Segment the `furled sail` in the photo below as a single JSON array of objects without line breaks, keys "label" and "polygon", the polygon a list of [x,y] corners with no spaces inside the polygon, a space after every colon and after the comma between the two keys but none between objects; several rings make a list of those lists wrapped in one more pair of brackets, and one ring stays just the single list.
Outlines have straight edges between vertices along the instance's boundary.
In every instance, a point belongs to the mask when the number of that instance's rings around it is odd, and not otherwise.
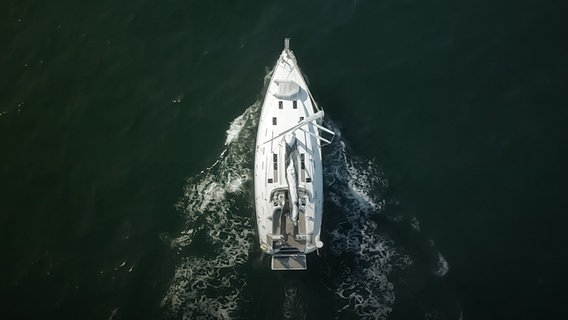
[{"label": "furled sail", "polygon": [[297,147],[296,138],[294,133],[285,135],[286,149],[286,178],[288,185],[290,203],[291,215],[294,226],[297,226],[298,222],[299,208],[298,209],[299,203],[298,183],[297,174]]}]

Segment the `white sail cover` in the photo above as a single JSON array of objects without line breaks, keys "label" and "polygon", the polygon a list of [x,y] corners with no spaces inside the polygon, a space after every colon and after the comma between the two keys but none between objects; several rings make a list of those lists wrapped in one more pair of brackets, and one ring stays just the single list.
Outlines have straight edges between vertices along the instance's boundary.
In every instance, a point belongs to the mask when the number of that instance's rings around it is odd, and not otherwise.
[{"label": "white sail cover", "polygon": [[288,186],[291,205],[292,221],[295,227],[298,222],[298,215],[299,195],[298,188],[297,165],[294,160],[297,158],[297,150],[296,138],[293,133],[285,135],[286,149],[286,178]]}]

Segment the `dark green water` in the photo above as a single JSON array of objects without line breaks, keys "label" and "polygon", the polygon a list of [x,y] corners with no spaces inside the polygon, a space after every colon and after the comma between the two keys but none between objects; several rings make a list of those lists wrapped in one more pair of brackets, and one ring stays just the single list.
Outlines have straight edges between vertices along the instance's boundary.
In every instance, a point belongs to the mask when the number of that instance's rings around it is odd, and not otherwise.
[{"label": "dark green water", "polygon": [[[565,247],[568,143],[566,5],[558,1],[226,1],[145,1],[79,3],[71,1],[5,1],[0,4],[0,281],[0,319],[360,319],[544,319],[565,317],[568,258]],[[283,37],[292,36],[292,47],[317,99],[339,135],[325,150],[326,181],[325,246],[320,257],[310,256],[308,273],[273,273],[256,244],[251,179],[255,123],[266,77],[281,50]]]}]

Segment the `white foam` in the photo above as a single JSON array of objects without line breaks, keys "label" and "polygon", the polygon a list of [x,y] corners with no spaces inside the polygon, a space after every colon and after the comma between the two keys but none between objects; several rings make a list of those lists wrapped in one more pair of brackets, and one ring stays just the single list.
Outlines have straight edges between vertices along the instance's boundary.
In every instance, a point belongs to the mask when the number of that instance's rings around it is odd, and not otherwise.
[{"label": "white foam", "polygon": [[[386,319],[392,309],[395,299],[393,280],[397,283],[405,283],[405,279],[389,279],[394,271],[413,270],[408,267],[414,264],[414,260],[401,245],[396,243],[385,233],[379,230],[375,217],[381,214],[386,202],[380,193],[388,187],[388,182],[376,164],[372,161],[358,158],[349,154],[347,145],[343,140],[337,127],[332,125],[337,137],[324,157],[324,177],[327,183],[326,199],[336,206],[342,214],[334,223],[334,228],[328,232],[329,249],[340,267],[328,272],[330,282],[334,284],[331,288],[341,300],[337,305],[337,312],[352,312],[362,319]],[[448,264],[441,253],[436,250],[438,259],[433,275],[443,277],[449,270]],[[410,229],[419,233],[421,229],[420,223],[416,217],[410,217]],[[404,215],[392,217],[392,222],[399,223],[405,221]],[[435,250],[433,240],[428,240],[431,249]]]},{"label": "white foam", "polygon": [[240,133],[245,124],[247,119],[245,117],[246,113],[244,113],[236,118],[231,122],[228,130],[226,131],[227,135],[225,143],[225,145],[228,145],[235,140],[238,139]]},{"label": "white foam", "polygon": [[420,223],[416,217],[412,217],[410,223],[411,224],[411,228],[415,231],[420,232],[421,230],[421,228]]},{"label": "white foam", "polygon": [[[331,126],[336,133],[336,139],[330,147],[329,153],[325,158],[325,180],[329,181],[327,198],[344,214],[329,233],[331,240],[329,248],[336,260],[345,265],[338,271],[330,272],[331,280],[335,285],[333,289],[340,300],[336,310],[340,312],[354,312],[361,319],[385,319],[392,309],[395,300],[394,287],[388,278],[393,266],[406,265],[412,263],[409,256],[397,251],[393,241],[378,231],[377,223],[371,218],[379,213],[383,206],[384,202],[379,193],[388,183],[376,165],[371,161],[364,161],[353,157],[348,154],[346,143],[341,139],[341,134],[335,126]],[[351,257],[342,262],[340,258],[347,254]]]},{"label": "white foam", "polygon": [[445,276],[449,270],[450,269],[448,263],[440,252],[438,252],[438,255],[437,270],[433,272],[436,276],[441,277]]},{"label": "white foam", "polygon": [[196,234],[203,234],[209,247],[205,255],[183,256],[178,264],[165,296],[161,305],[171,313],[181,315],[183,319],[209,318],[230,319],[241,303],[240,294],[246,283],[244,276],[237,271],[238,267],[245,263],[248,259],[253,232],[251,219],[234,213],[232,204],[239,197],[243,197],[243,186],[251,176],[248,164],[252,156],[251,140],[254,136],[259,106],[258,101],[231,123],[231,127],[227,132],[227,146],[213,165],[196,176],[189,178],[184,191],[184,196],[176,206],[186,220],[186,228],[170,241],[166,235],[162,237],[170,242],[172,248],[178,250],[191,249]]},{"label": "white foam", "polygon": [[181,93],[179,94],[172,99],[172,103],[181,103],[182,99],[183,99],[184,95],[185,94]]}]

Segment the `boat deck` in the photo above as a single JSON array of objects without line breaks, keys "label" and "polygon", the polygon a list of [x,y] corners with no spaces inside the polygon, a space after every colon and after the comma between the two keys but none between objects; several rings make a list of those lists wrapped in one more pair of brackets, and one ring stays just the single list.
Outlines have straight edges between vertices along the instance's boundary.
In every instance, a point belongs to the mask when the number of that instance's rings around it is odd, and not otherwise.
[{"label": "boat deck", "polygon": [[315,103],[293,53],[289,47],[289,39],[286,39],[284,48],[273,70],[270,81],[267,86],[258,123],[255,146],[254,180],[255,208],[259,243],[262,251],[272,256],[272,270],[305,270],[307,266],[306,255],[324,246],[320,239],[323,210],[323,174],[321,146],[332,142],[328,137],[321,136],[323,132],[333,137],[334,132],[323,126],[324,111]]},{"label": "boat deck", "polygon": [[305,214],[303,210],[299,210],[298,226],[294,226],[288,213],[280,214],[279,212],[274,215],[279,215],[279,217],[275,217],[274,230],[274,235],[281,235],[280,239],[274,242],[275,248],[278,248],[282,251],[286,251],[292,249],[296,249],[300,252],[305,252],[306,240],[306,236]]}]

